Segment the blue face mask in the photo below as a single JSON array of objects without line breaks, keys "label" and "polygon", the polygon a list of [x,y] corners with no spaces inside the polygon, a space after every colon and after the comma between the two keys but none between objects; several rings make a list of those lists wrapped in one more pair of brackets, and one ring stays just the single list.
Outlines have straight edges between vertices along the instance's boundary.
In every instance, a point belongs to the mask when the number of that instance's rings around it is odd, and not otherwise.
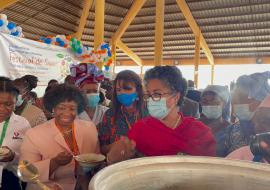
[{"label": "blue face mask", "polygon": [[89,107],[93,107],[92,108],[97,106],[100,100],[99,93],[94,93],[96,94],[87,94],[87,98]]},{"label": "blue face mask", "polygon": [[132,105],[132,104],[138,97],[137,93],[133,93],[131,94],[121,94],[117,95],[117,99],[122,105],[127,106],[127,107]]},{"label": "blue face mask", "polygon": [[162,98],[158,101],[153,101],[150,97],[147,103],[147,107],[150,115],[153,117],[161,120],[165,118],[169,113],[171,109],[168,109],[167,106],[166,102],[166,98]]}]

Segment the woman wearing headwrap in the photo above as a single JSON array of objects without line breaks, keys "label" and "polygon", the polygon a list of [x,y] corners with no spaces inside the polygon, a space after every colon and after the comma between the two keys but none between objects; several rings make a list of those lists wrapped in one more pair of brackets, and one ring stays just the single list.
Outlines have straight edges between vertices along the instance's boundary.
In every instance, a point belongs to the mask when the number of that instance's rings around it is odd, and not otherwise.
[{"label": "woman wearing headwrap", "polygon": [[101,122],[104,115],[108,108],[99,104],[100,98],[100,83],[103,81],[104,77],[103,73],[96,65],[88,63],[82,63],[71,67],[71,77],[72,75],[75,82],[75,85],[81,89],[81,90],[85,95],[87,99],[87,105],[85,108],[84,112],[80,113],[78,117],[83,120],[93,121],[97,126]]},{"label": "woman wearing headwrap", "polygon": [[254,125],[252,122],[252,118],[257,108],[266,96],[270,94],[270,87],[268,81],[270,78],[270,72],[256,73],[249,75],[245,75],[241,76],[237,79],[236,86],[232,94],[232,110],[234,114],[239,121],[228,128],[226,134],[226,143],[225,141],[227,152],[229,153],[241,147],[248,145],[250,140],[250,136],[254,134]]},{"label": "woman wearing headwrap", "polygon": [[228,112],[226,105],[228,104],[229,100],[229,93],[228,88],[224,86],[214,85],[209,85],[202,93],[200,104],[202,105],[202,112],[201,117],[199,120],[205,124],[211,129],[217,143],[216,148],[216,155],[219,157],[224,157],[226,156],[225,145],[225,133],[226,129],[230,124],[226,119]]},{"label": "woman wearing headwrap", "polygon": [[[266,162],[270,163],[270,145],[268,140],[268,142],[264,141],[260,141],[259,145],[261,149],[262,149],[264,154],[260,155],[253,155],[251,151],[250,146],[245,146],[241,148],[236,150],[229,155],[228,154],[227,158],[232,159],[244,160],[251,161],[262,162]],[[269,128],[270,122],[270,96],[267,96],[264,100],[260,105],[256,111],[253,118],[255,133],[258,134],[270,132],[270,126]]]}]

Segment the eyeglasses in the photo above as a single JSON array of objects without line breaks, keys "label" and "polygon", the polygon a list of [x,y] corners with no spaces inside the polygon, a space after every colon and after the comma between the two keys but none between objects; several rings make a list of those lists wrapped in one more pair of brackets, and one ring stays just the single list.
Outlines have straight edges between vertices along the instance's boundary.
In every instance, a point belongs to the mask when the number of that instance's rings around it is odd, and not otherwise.
[{"label": "eyeglasses", "polygon": [[152,98],[153,101],[160,101],[162,97],[162,96],[166,95],[170,95],[173,93],[154,93],[152,94],[144,94],[143,97],[144,101],[148,101],[150,97],[151,98]]}]

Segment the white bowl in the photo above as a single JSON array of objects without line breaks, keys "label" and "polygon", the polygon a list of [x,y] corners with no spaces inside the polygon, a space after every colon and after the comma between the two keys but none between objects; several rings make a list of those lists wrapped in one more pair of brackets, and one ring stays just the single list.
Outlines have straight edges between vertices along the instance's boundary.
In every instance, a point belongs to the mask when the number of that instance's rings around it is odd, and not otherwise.
[{"label": "white bowl", "polygon": [[106,157],[103,155],[101,154],[89,153],[87,154],[83,154],[75,156],[74,157],[75,160],[78,161],[79,164],[83,167],[95,167],[100,164],[104,161]]}]

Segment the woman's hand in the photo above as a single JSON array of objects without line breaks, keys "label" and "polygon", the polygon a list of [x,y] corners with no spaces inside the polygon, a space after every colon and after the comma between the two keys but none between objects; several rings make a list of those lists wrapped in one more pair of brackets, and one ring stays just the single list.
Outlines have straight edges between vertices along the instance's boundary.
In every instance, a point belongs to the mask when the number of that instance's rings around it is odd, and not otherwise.
[{"label": "woman's hand", "polygon": [[5,148],[9,150],[8,154],[3,157],[4,158],[0,160],[0,162],[9,162],[13,160],[15,156],[15,154],[9,147],[5,146],[2,147]]},{"label": "woman's hand", "polygon": [[62,152],[60,153],[55,157],[51,160],[54,162],[59,166],[67,165],[67,164],[71,162],[73,157],[72,154],[71,154],[67,152]]},{"label": "woman's hand", "polygon": [[71,162],[73,158],[72,154],[71,154],[67,152],[62,152],[60,153],[55,157],[51,159],[50,164],[50,168],[49,175],[51,175],[58,167],[66,165]]},{"label": "woman's hand", "polygon": [[54,190],[63,190],[63,188],[58,184],[54,183],[51,189]]},{"label": "woman's hand", "polygon": [[269,163],[270,163],[270,145],[263,141],[260,142],[260,147],[262,148],[265,153],[265,155],[264,159]]},{"label": "woman's hand", "polygon": [[136,146],[134,141],[130,140],[126,137],[120,137],[122,138],[118,141],[112,144],[110,150],[107,155],[107,164],[111,164],[128,159],[134,157],[135,153],[135,148]]}]

